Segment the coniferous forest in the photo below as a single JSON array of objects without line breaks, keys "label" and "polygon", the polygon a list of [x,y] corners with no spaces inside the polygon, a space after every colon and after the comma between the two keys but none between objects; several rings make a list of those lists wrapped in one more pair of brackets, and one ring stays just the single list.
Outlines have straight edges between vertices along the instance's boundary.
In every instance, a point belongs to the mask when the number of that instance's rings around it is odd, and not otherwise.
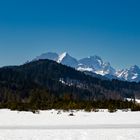
[{"label": "coniferous forest", "polygon": [[[29,111],[41,109],[43,110],[48,109],[62,109],[66,110],[73,109],[84,109],[88,111],[97,109],[102,108],[107,108],[111,111],[118,109],[126,109],[131,108],[131,110],[140,110],[139,105],[135,103],[135,98],[140,98],[140,83],[130,82],[115,80],[110,80],[94,77],[87,75],[82,72],[77,71],[74,69],[55,62],[50,60],[40,60],[32,62],[19,66],[11,66],[0,68],[0,108],[8,108],[14,110],[25,110]],[[129,102],[125,98],[130,98],[133,100]]]}]

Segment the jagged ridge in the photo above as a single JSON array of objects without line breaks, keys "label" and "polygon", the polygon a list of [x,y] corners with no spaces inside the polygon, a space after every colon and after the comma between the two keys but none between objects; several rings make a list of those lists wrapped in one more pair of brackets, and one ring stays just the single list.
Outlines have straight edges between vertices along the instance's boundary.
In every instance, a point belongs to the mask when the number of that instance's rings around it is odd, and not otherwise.
[{"label": "jagged ridge", "polygon": [[140,80],[140,69],[139,67],[135,65],[127,69],[119,70],[115,70],[117,69],[113,68],[109,62],[104,62],[100,57],[96,55],[80,59],[81,60],[78,60],[75,58],[71,56],[66,52],[63,53],[59,55],[57,53],[47,52],[49,53],[45,53],[35,58],[34,61],[37,60],[43,59],[47,59],[52,60],[57,62],[74,68],[80,71],[87,72],[91,72],[100,75],[104,76],[110,79],[116,79],[128,81],[133,82],[139,82]]}]

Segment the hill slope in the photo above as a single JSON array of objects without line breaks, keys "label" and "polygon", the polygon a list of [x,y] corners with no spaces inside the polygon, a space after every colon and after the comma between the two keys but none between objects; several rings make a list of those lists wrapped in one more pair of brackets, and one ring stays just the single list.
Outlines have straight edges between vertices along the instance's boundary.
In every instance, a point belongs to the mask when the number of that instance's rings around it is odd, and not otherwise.
[{"label": "hill slope", "polygon": [[[102,80],[98,78],[94,78],[76,70],[72,68],[55,62],[50,60],[41,60],[32,62],[25,64],[20,66],[6,67],[0,69],[0,83],[2,87],[5,86],[9,87],[12,91],[14,89],[22,89],[24,86],[30,89],[34,88],[34,86],[41,88],[45,88],[53,92],[58,92],[60,96],[63,92],[66,92],[71,93],[75,95],[77,94],[82,94],[80,95],[85,94],[85,91],[87,91],[93,99],[97,98],[97,99],[102,96],[102,98],[117,98],[131,96],[135,93],[139,92],[140,90],[140,84],[138,83],[133,83],[125,82],[117,80],[107,81],[109,80]],[[81,91],[78,93],[78,89],[79,90]],[[87,95],[84,96],[88,96],[88,93]]]}]

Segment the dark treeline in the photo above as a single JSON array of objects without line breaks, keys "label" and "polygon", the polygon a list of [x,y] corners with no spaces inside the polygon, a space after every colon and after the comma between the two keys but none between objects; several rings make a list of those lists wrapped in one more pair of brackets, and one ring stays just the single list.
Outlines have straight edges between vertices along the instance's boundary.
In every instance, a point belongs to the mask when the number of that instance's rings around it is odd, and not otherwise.
[{"label": "dark treeline", "polygon": [[98,78],[94,78],[83,73],[75,70],[74,69],[57,63],[53,61],[47,60],[40,60],[19,66],[5,67],[0,69],[0,107],[3,108],[17,109],[21,110],[36,109],[50,109],[54,108],[59,109],[69,109],[73,108],[76,109],[82,109],[107,108],[131,108],[132,110],[139,109],[139,106],[131,102],[124,101],[124,98],[131,98],[140,97],[140,83],[133,83],[116,80],[105,80]]},{"label": "dark treeline", "polygon": [[95,101],[82,101],[64,100],[55,100],[55,101],[47,99],[42,98],[36,99],[36,96],[33,95],[28,103],[26,102],[8,102],[2,103],[0,104],[0,108],[7,108],[12,110],[25,111],[31,111],[35,113],[38,110],[48,110],[52,109],[61,110],[67,110],[65,111],[72,110],[84,110],[89,112],[92,111],[98,111],[98,109],[107,109],[111,112],[114,112],[118,110],[119,109],[123,110],[128,111],[128,109],[131,109],[131,111],[140,111],[140,105],[135,103],[131,101],[113,100]]}]

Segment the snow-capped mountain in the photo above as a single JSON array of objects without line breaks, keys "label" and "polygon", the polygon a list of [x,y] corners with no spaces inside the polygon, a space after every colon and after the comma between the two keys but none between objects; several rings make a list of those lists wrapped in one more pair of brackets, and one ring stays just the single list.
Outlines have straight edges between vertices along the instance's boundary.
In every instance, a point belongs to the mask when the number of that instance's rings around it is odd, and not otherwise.
[{"label": "snow-capped mountain", "polygon": [[75,58],[71,57],[68,53],[65,52],[59,55],[57,53],[47,52],[49,53],[40,54],[42,55],[38,56],[34,59],[32,60],[35,61],[43,59],[47,59],[52,60],[65,65],[76,68],[78,64],[78,62]]},{"label": "snow-capped mountain", "polygon": [[61,54],[58,56],[57,62],[68,66],[76,68],[78,64],[78,62],[75,58],[71,57],[68,53],[65,52]]},{"label": "snow-capped mountain", "polygon": [[116,76],[121,79],[124,80],[134,82],[139,82],[140,80],[140,68],[136,65],[133,66],[128,69],[120,70],[116,72]]},{"label": "snow-capped mountain", "polygon": [[95,55],[96,56],[89,56],[91,57],[84,58],[80,60],[79,61],[78,70],[80,70],[84,71],[85,68],[86,71],[90,71],[93,72],[97,74],[99,74],[103,76],[107,74],[111,74],[114,75],[116,71],[115,70],[113,67],[112,68],[109,62],[103,62],[103,61],[100,57]]},{"label": "snow-capped mountain", "polygon": [[103,65],[104,65],[103,61],[102,60],[99,56],[89,56],[91,57],[84,58],[79,60],[79,63],[84,65],[85,67],[89,67],[95,70],[101,70]]},{"label": "snow-capped mountain", "polygon": [[84,58],[78,60],[75,58],[71,56],[67,53],[65,52],[59,55],[56,53],[48,52],[36,57],[33,61],[39,60],[42,59],[47,59],[55,61],[58,63],[60,63],[74,68],[80,71],[93,73],[104,76],[110,79],[118,79],[133,82],[139,82],[140,80],[140,69],[139,67],[135,65],[129,68],[130,69],[116,70],[114,69],[109,62],[105,62],[100,58],[102,57],[97,56],[97,55]]}]

